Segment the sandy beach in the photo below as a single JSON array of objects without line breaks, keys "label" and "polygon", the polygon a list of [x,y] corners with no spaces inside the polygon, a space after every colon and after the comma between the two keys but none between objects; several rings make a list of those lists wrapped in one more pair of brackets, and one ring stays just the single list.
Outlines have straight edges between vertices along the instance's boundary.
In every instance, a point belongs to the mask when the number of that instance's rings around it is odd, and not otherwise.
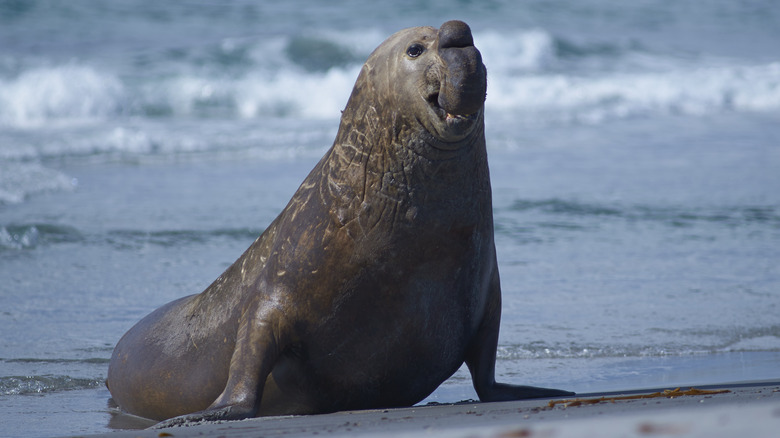
[{"label": "sandy beach", "polygon": [[[216,436],[233,438],[248,437],[362,436],[367,437],[401,436],[458,437],[617,437],[634,436],[719,437],[772,437],[780,430],[780,381],[756,382],[695,387],[645,389],[620,392],[581,394],[575,398],[549,399],[494,403],[467,402],[394,409],[340,412],[323,415],[257,418],[241,421],[202,424],[168,429],[128,430],[94,436],[117,438],[130,437],[179,437]],[[119,416],[118,421],[133,421],[130,417]]]}]

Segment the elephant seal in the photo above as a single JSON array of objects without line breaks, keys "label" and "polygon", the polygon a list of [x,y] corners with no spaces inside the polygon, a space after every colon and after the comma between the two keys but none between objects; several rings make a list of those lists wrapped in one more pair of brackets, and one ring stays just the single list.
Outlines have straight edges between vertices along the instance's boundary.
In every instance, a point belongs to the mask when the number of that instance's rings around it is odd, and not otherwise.
[{"label": "elephant seal", "polygon": [[343,114],[334,144],[308,175],[283,211],[245,252],[202,293],[175,300],[142,319],[119,340],[110,361],[107,383],[114,400],[126,412],[157,420],[173,418],[163,425],[203,420],[239,419],[256,416],[323,413],[343,410],[410,406],[424,399],[466,362],[478,396],[483,402],[573,394],[567,391],[495,383],[494,372],[501,306],[500,286],[493,233],[492,204],[484,135],[483,110],[486,93],[486,71],[467,24],[451,20],[440,27],[407,28],[391,36],[371,54],[360,73]]}]

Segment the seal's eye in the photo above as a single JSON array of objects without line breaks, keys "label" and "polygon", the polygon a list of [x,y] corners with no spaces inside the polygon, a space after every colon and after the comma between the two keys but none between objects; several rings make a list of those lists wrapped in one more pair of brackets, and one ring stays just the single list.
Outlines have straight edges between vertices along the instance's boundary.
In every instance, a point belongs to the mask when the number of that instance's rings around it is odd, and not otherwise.
[{"label": "seal's eye", "polygon": [[410,58],[415,58],[419,56],[425,51],[425,47],[419,43],[415,43],[411,45],[406,49],[406,53]]}]

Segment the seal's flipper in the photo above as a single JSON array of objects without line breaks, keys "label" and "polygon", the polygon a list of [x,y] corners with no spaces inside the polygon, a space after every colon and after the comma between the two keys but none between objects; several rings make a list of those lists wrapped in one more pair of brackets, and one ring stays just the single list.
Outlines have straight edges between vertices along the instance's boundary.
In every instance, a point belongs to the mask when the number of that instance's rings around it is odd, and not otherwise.
[{"label": "seal's flipper", "polygon": [[250,312],[245,312],[240,321],[236,345],[230,364],[228,381],[222,393],[208,408],[202,411],[172,418],[157,424],[154,428],[163,428],[204,421],[235,420],[250,418],[256,416],[259,409],[265,383],[283,349],[278,319],[272,316],[254,315]]},{"label": "seal's flipper", "polygon": [[209,421],[234,420],[248,418],[252,416],[240,415],[236,415],[242,409],[234,409],[230,406],[218,409],[211,409],[175,417],[155,424],[149,429],[159,429],[189,425]]},{"label": "seal's flipper", "polygon": [[481,402],[504,401],[546,397],[569,396],[575,395],[575,393],[562,390],[497,383],[495,379],[495,365],[500,321],[501,303],[500,282],[496,268],[491,281],[483,318],[479,330],[467,349],[465,361],[470,371],[474,387],[479,397]]}]

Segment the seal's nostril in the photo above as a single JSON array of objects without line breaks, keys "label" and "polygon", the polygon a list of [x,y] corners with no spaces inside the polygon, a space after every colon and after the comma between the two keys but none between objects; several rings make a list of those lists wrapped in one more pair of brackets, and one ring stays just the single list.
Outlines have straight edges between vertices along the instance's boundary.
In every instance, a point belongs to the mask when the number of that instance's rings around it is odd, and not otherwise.
[{"label": "seal's nostril", "polygon": [[452,20],[444,23],[440,28],[438,32],[439,49],[454,48],[466,47],[473,46],[473,38],[469,26],[464,22],[456,20]]}]

